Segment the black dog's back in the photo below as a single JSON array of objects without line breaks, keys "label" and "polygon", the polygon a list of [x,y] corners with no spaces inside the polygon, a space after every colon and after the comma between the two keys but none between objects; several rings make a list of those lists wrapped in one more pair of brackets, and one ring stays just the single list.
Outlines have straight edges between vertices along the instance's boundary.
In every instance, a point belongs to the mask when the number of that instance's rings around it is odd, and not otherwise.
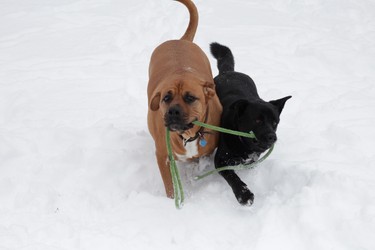
[{"label": "black dog's back", "polygon": [[[222,103],[228,99],[232,100],[232,98],[241,99],[250,99],[259,98],[256,86],[254,82],[248,75],[238,72],[234,72],[234,58],[231,50],[227,47],[217,43],[211,43],[210,48],[211,52],[215,59],[217,59],[217,66],[219,71],[219,75],[214,78],[217,94],[219,98]],[[222,86],[230,83],[230,87]]]}]

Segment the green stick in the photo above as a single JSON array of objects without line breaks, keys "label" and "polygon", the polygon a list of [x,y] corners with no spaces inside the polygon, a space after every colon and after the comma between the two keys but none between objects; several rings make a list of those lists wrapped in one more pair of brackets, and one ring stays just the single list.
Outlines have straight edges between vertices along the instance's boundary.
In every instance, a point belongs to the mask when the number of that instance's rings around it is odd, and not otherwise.
[{"label": "green stick", "polygon": [[[212,170],[202,175],[194,177],[195,180],[199,180],[204,178],[214,173],[217,173],[226,170],[237,170],[250,169],[254,168],[257,164],[265,160],[271,153],[273,149],[274,145],[272,145],[272,146],[266,154],[261,158],[257,161],[250,164],[242,164],[234,166],[227,166],[218,168],[214,170]],[[251,138],[256,138],[255,134],[251,131],[248,133],[232,130],[219,127],[212,125],[206,124],[198,121],[194,121],[193,124],[204,127],[209,129],[214,130],[225,133],[244,137]]]},{"label": "green stick", "polygon": [[166,140],[168,155],[170,163],[170,168],[172,179],[174,191],[175,206],[179,209],[182,208],[184,200],[184,193],[178,169],[177,168],[176,162],[174,158],[170,141],[170,132],[168,128],[166,128]]},{"label": "green stick", "polygon": [[272,145],[266,154],[262,157],[256,161],[252,163],[248,164],[241,164],[233,166],[229,166],[221,167],[215,169],[207,172],[205,174],[194,177],[194,180],[200,180],[214,173],[217,173],[226,170],[236,170],[251,169],[255,167],[260,163],[264,161],[271,153],[273,151],[274,145]]},{"label": "green stick", "polygon": [[[179,209],[182,208],[184,200],[184,193],[178,169],[174,158],[170,141],[170,132],[168,128],[166,128],[166,142],[168,155],[170,163],[170,168],[172,179],[174,191],[175,206]],[[199,180],[204,178],[214,173],[226,170],[235,170],[252,169],[267,158],[273,150],[274,146],[273,144],[266,154],[257,161],[250,164],[242,164],[234,166],[227,166],[218,168],[214,170],[209,171],[203,175],[197,176],[193,179]],[[213,130],[234,135],[250,138],[256,138],[254,133],[252,132],[247,133],[223,128],[212,125],[206,124],[198,121],[194,121],[193,124]]]},{"label": "green stick", "polygon": [[206,124],[202,122],[198,121],[194,121],[193,124],[213,130],[229,134],[236,135],[249,138],[256,138],[255,134],[251,131],[248,133],[232,130],[223,128],[208,124]]}]

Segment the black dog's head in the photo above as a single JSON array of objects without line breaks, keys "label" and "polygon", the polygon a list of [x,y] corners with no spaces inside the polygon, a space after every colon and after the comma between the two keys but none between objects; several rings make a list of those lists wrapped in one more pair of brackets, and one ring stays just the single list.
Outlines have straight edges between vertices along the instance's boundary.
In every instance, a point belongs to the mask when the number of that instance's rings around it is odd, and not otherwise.
[{"label": "black dog's head", "polygon": [[276,132],[278,124],[280,120],[280,115],[287,100],[291,98],[291,95],[280,99],[267,102],[260,100],[252,102],[245,100],[239,100],[232,104],[231,109],[234,110],[236,122],[238,126],[238,130],[244,132],[254,132],[256,139],[241,137],[241,141],[251,150],[255,152],[263,152],[272,146],[277,140]]}]

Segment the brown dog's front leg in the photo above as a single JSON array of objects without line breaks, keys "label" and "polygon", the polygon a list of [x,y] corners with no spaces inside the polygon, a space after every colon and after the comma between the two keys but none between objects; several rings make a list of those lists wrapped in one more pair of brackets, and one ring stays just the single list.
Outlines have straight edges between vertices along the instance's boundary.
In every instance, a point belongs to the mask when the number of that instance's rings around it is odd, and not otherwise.
[{"label": "brown dog's front leg", "polygon": [[157,152],[156,151],[156,155],[159,168],[160,172],[164,185],[167,197],[172,198],[174,198],[174,192],[172,178],[171,176],[169,163],[168,156],[165,154],[161,154]]}]

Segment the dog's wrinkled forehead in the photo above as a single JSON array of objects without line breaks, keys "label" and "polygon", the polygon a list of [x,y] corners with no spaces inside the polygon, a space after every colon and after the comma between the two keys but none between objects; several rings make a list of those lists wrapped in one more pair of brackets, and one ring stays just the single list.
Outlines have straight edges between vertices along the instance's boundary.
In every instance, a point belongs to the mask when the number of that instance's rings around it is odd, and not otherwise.
[{"label": "dog's wrinkled forehead", "polygon": [[180,81],[178,82],[173,82],[169,84],[169,85],[164,91],[162,98],[167,97],[166,99],[183,98],[183,99],[188,98],[186,99],[192,98],[199,99],[203,93],[203,88],[198,85],[197,83],[188,81]]}]

